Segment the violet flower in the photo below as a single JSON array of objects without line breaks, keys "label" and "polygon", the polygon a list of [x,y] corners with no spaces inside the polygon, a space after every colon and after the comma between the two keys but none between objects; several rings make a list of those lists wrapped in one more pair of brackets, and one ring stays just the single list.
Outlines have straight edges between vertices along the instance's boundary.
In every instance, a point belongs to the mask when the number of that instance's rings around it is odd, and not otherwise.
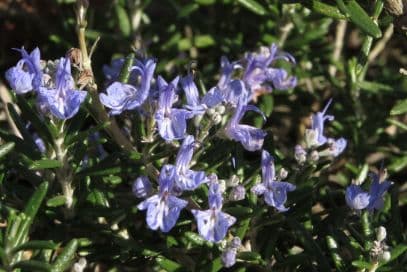
[{"label": "violet flower", "polygon": [[373,211],[374,209],[378,210],[382,208],[384,203],[383,198],[383,197],[385,193],[389,188],[392,184],[392,182],[385,180],[385,175],[383,174],[377,175],[379,174],[371,173],[370,176],[372,180],[372,181],[369,192],[370,198],[369,204],[366,208],[370,211]]},{"label": "violet flower", "polygon": [[[132,110],[136,108],[141,106],[146,100],[149,94],[151,82],[156,65],[155,61],[151,59],[148,59],[143,62],[135,60],[136,65],[132,67],[132,71],[140,76],[140,83],[138,86],[134,86],[131,84],[122,83],[117,81],[113,82],[106,90],[107,93],[100,93],[100,100],[102,104],[111,109],[110,115],[116,115],[121,113],[126,110]],[[116,75],[113,73],[112,78]]]},{"label": "violet flower", "polygon": [[312,115],[312,125],[311,129],[316,132],[316,144],[319,146],[325,144],[327,141],[327,137],[324,136],[324,125],[325,121],[330,121],[334,120],[334,116],[330,115],[326,115],[326,112],[332,102],[332,99],[330,99],[324,108],[322,112],[316,112],[318,113]]},{"label": "violet flower", "polygon": [[236,263],[236,259],[237,251],[241,245],[241,241],[239,237],[234,237],[232,240],[223,252],[222,251],[221,259],[224,267],[228,268],[232,266]]},{"label": "violet flower", "polygon": [[187,124],[186,125],[186,120],[192,118],[194,114],[186,109],[182,109],[172,108],[173,104],[176,102],[177,98],[175,91],[178,84],[179,77],[176,77],[172,82],[168,84],[163,78],[159,76],[157,80],[157,84],[159,88],[160,93],[159,95],[158,108],[155,115],[155,119],[157,123],[159,133],[162,138],[168,141],[179,139],[183,139],[185,137]]},{"label": "violet flower", "polygon": [[34,90],[38,91],[42,83],[42,74],[40,60],[40,52],[38,48],[36,48],[29,54],[22,46],[22,49],[14,49],[21,52],[22,58],[17,64],[17,65],[7,70],[5,76],[10,85],[14,91],[18,94],[23,94]]},{"label": "violet flower", "polygon": [[133,182],[132,189],[133,194],[138,198],[144,198],[148,197],[151,193],[152,191],[152,187],[151,183],[148,178],[149,177],[144,176],[140,176],[142,177],[139,177]]},{"label": "violet flower", "polygon": [[235,222],[236,218],[228,214],[221,211],[223,200],[222,194],[219,183],[212,181],[209,186],[209,191],[208,200],[210,209],[204,211],[196,210],[191,210],[192,214],[194,215],[197,222],[199,234],[208,241],[213,242],[217,242],[221,241],[225,237],[228,230]]},{"label": "violet flower", "polygon": [[292,184],[287,182],[275,181],[275,174],[274,159],[267,151],[263,150],[262,155],[262,159],[261,163],[262,167],[262,182],[254,186],[251,190],[254,194],[259,195],[264,195],[264,199],[267,204],[276,208],[280,212],[284,212],[288,210],[284,205],[287,199],[287,192],[295,190],[296,186]]},{"label": "violet flower", "polygon": [[182,146],[181,146],[177,155],[175,166],[170,166],[174,168],[175,173],[174,177],[175,181],[174,188],[173,187],[174,192],[179,193],[185,190],[193,190],[197,188],[201,184],[207,181],[206,176],[204,171],[194,171],[189,169],[189,166],[192,159],[195,141],[193,136],[189,135],[183,140]]},{"label": "violet flower", "polygon": [[181,210],[187,206],[188,202],[182,199],[178,198],[171,193],[174,181],[174,174],[175,176],[174,168],[165,165],[162,169],[160,174],[159,181],[159,193],[152,196],[142,202],[137,206],[139,210],[147,210],[146,222],[150,229],[155,230],[159,229],[163,232],[169,232],[175,225],[179,217]]},{"label": "violet flower", "polygon": [[[265,89],[268,93],[274,88],[283,90],[295,87],[297,82],[296,77],[288,76],[287,72],[283,69],[277,68],[270,68],[269,66],[276,60],[280,59],[291,62],[295,64],[295,59],[290,54],[283,52],[279,52],[277,45],[273,44],[269,47],[262,47],[260,53],[250,53],[246,55],[246,60],[247,64],[244,71],[243,80],[251,91],[253,93],[261,89]],[[271,87],[268,83],[271,83]]]},{"label": "violet flower", "polygon": [[348,206],[352,209],[357,210],[361,210],[365,208],[369,205],[370,200],[370,196],[367,192],[363,191],[361,187],[358,185],[352,184],[346,188],[345,199]]},{"label": "violet flower", "polygon": [[225,133],[229,138],[234,140],[240,142],[246,150],[251,151],[258,150],[262,148],[266,132],[258,128],[254,127],[244,124],[239,123],[245,114],[248,110],[252,110],[262,114],[265,119],[263,114],[257,107],[250,105],[245,105],[239,102],[234,114],[228,123],[225,129]]},{"label": "violet flower", "polygon": [[86,99],[87,92],[73,89],[75,88],[74,80],[71,74],[71,64],[69,59],[65,58],[60,58],[55,75],[54,84],[53,88],[40,87],[38,94],[38,102],[40,107],[51,112],[56,117],[63,120],[73,117],[78,111],[82,102]]}]

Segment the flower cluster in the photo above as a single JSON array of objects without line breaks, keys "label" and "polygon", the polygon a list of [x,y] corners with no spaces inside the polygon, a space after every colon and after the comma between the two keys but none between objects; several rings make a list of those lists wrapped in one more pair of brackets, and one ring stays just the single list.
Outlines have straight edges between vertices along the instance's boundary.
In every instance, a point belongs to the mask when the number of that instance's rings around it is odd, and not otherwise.
[{"label": "flower cluster", "polygon": [[[176,157],[175,164],[166,164],[162,166],[158,180],[158,192],[154,194],[152,186],[148,178],[143,176],[136,179],[133,185],[133,193],[140,198],[146,198],[137,206],[141,210],[147,210],[147,225],[153,230],[170,231],[175,225],[181,211],[188,206],[188,202],[181,198],[184,191],[193,191],[203,184],[208,186],[208,210],[202,210],[194,208],[190,210],[196,221],[199,234],[208,241],[217,243],[224,239],[229,229],[237,219],[222,211],[224,200],[225,187],[216,175],[190,169],[194,150],[200,148],[200,143],[191,135],[187,134],[188,118],[208,116],[213,125],[222,124],[220,129],[227,138],[241,143],[244,148],[249,151],[261,150],[266,134],[262,129],[240,123],[246,111],[255,111],[265,117],[259,109],[248,103],[257,97],[260,89],[269,92],[274,88],[285,89],[294,87],[296,83],[295,77],[288,77],[286,70],[269,67],[275,59],[279,59],[294,62],[293,57],[286,53],[278,53],[277,46],[273,45],[269,48],[263,48],[260,53],[247,54],[244,60],[231,62],[223,56],[221,60],[221,75],[217,84],[201,97],[192,74],[167,82],[160,76],[153,80],[148,96],[137,94],[145,91],[143,88],[134,86],[138,75],[142,86],[150,85],[146,80],[152,80],[152,74],[155,64],[141,66],[143,62],[138,61],[131,70],[130,77],[132,83],[124,84],[116,81],[120,71],[115,70],[123,65],[123,60],[113,62],[113,66],[105,69],[111,83],[107,89],[107,94],[100,94],[101,102],[111,109],[111,114],[117,114],[123,111],[137,108],[139,112],[147,113],[153,117],[158,135],[167,142],[175,140],[183,140]],[[263,177],[263,182],[254,186],[251,191],[258,195],[263,195],[266,203],[281,212],[289,210],[284,205],[287,199],[287,192],[295,190],[295,185],[276,180],[273,157],[263,149],[261,162]],[[228,184],[231,189],[228,200],[239,201],[245,198],[246,190],[235,175]],[[183,106],[178,88],[179,83],[186,98]],[[244,69],[241,78],[235,77],[236,69]],[[236,248],[232,247],[228,255],[236,255]],[[137,107],[133,107],[134,103],[129,101],[137,101]],[[144,100],[135,99],[142,96]],[[118,89],[112,93],[113,87]],[[277,179],[284,179],[280,175]],[[139,73],[134,75],[133,70]]]},{"label": "flower cluster", "polygon": [[383,197],[385,193],[389,188],[391,186],[392,182],[386,180],[386,171],[382,171],[378,174],[374,173],[369,174],[372,180],[370,187],[369,192],[364,191],[359,184],[352,184],[347,187],[345,195],[345,199],[348,206],[352,209],[358,211],[365,209],[372,211],[381,209],[383,205]]},{"label": "flower cluster", "polygon": [[330,121],[334,120],[334,116],[325,114],[329,107],[332,102],[332,99],[330,99],[322,111],[312,115],[311,119],[312,123],[311,128],[306,130],[305,135],[305,145],[297,145],[295,148],[295,157],[298,162],[302,164],[308,160],[317,161],[320,157],[329,156],[337,157],[339,155],[343,152],[347,145],[346,139],[342,138],[337,139],[329,138],[324,135],[324,126],[326,121]]},{"label": "flower cluster", "polygon": [[55,117],[62,120],[71,118],[77,113],[87,94],[86,92],[76,89],[74,80],[71,73],[71,63],[69,59],[63,57],[53,62],[43,62],[40,58],[40,52],[38,48],[34,49],[30,54],[23,48],[22,49],[15,49],[21,53],[22,59],[13,67],[6,71],[6,78],[14,91],[19,95],[34,91],[37,95],[37,105],[43,113],[50,113]]}]

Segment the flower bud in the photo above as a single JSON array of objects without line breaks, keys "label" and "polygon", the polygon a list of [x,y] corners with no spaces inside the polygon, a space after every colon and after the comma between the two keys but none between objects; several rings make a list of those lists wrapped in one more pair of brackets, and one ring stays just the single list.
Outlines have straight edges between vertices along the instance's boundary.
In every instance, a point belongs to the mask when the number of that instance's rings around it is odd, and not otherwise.
[{"label": "flower bud", "polygon": [[278,176],[280,180],[285,180],[283,179],[287,178],[288,174],[288,172],[285,168],[281,168],[279,171],[279,172]]},{"label": "flower bud", "polygon": [[244,187],[245,186],[239,185],[235,187],[234,186],[229,196],[229,199],[232,201],[239,201],[244,199],[246,191]]},{"label": "flower bud", "polygon": [[209,108],[206,112],[208,116],[213,116],[216,112],[214,108]]},{"label": "flower bud", "polygon": [[230,247],[237,249],[241,246],[241,240],[240,238],[236,236],[236,237],[233,238],[230,243]]},{"label": "flower bud", "polygon": [[313,151],[312,151],[310,155],[310,159],[311,161],[316,162],[318,161],[320,156],[318,152],[315,150]]},{"label": "flower bud", "polygon": [[316,130],[311,129],[307,129],[305,132],[305,139],[306,147],[309,148],[316,146],[318,146],[318,131]]},{"label": "flower bud", "polygon": [[219,186],[219,190],[222,194],[223,193],[226,191],[226,181],[222,179],[220,180],[218,180]]},{"label": "flower bud", "polygon": [[221,259],[224,266],[224,267],[228,268],[232,266],[236,263],[236,258],[237,250],[234,248],[227,248],[226,250],[222,252]]},{"label": "flower bud", "polygon": [[240,178],[236,175],[233,175],[227,180],[227,184],[225,184],[229,187],[233,187],[237,186],[240,182]]},{"label": "flower bud", "polygon": [[382,226],[381,225],[378,229],[377,227],[376,233],[376,237],[377,241],[381,242],[385,240],[387,235],[386,228]]},{"label": "flower bud", "polygon": [[388,251],[384,251],[379,257],[380,261],[383,262],[388,262],[391,258],[391,253]]},{"label": "flower bud", "polygon": [[152,188],[151,184],[149,180],[146,176],[141,176],[136,179],[133,184],[132,189],[133,194],[138,198],[145,198],[151,194]]},{"label": "flower bud", "polygon": [[222,116],[220,114],[216,113],[212,116],[212,120],[216,126],[217,125],[220,123],[221,123],[222,119]]},{"label": "flower bud", "polygon": [[294,153],[295,158],[299,164],[303,164],[306,160],[306,156],[307,154],[304,148],[300,145],[296,145],[295,148],[295,155]]},{"label": "flower bud", "polygon": [[196,115],[193,120],[194,125],[196,128],[200,127],[200,124],[203,118],[203,115]]},{"label": "flower bud", "polygon": [[226,109],[224,105],[218,105],[216,108],[216,112],[220,114],[221,115],[223,115],[225,113]]}]

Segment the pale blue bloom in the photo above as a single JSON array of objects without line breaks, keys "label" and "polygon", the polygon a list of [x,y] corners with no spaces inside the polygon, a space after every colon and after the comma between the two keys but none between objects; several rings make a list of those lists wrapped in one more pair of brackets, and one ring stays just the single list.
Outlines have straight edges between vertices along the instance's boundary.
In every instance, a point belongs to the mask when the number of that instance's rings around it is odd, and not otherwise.
[{"label": "pale blue bloom", "polygon": [[186,135],[187,119],[193,118],[194,114],[191,111],[184,109],[173,108],[173,104],[177,101],[177,96],[175,90],[178,84],[179,77],[176,77],[172,82],[168,84],[162,77],[158,77],[157,83],[159,90],[159,95],[158,108],[155,114],[155,119],[157,123],[159,133],[162,138],[168,141],[179,139],[183,139]]},{"label": "pale blue bloom", "polygon": [[392,182],[385,180],[381,180],[380,176],[374,173],[371,173],[370,176],[372,180],[372,181],[369,192],[370,198],[369,204],[366,208],[370,211],[373,211],[374,209],[378,210],[382,208],[383,206],[383,197],[385,193],[389,188],[392,184]]},{"label": "pale blue bloom", "polygon": [[312,125],[311,129],[315,131],[316,131],[316,138],[317,136],[316,142],[318,146],[325,144],[327,141],[327,137],[324,136],[324,125],[325,121],[330,121],[334,120],[334,116],[330,115],[326,115],[326,112],[332,102],[332,99],[330,99],[324,108],[322,112],[316,112],[318,113],[312,115]]},{"label": "pale blue bloom", "polygon": [[262,47],[259,53],[248,53],[245,58],[247,63],[244,71],[243,80],[251,91],[252,93],[260,89],[264,89],[270,92],[273,89],[278,89],[283,90],[295,87],[297,81],[295,77],[289,76],[284,69],[268,67],[276,60],[281,59],[294,63],[295,63],[295,59],[290,54],[283,52],[279,52],[277,45],[273,44],[269,47]]},{"label": "pale blue bloom", "polygon": [[261,149],[263,145],[264,139],[266,134],[263,130],[244,124],[239,124],[244,115],[248,110],[256,111],[264,116],[260,110],[256,107],[251,105],[245,105],[242,103],[238,103],[237,107],[233,115],[229,121],[225,129],[226,134],[229,138],[241,143],[245,149],[249,151],[253,151]]},{"label": "pale blue bloom", "polygon": [[75,85],[71,73],[71,67],[70,60],[66,58],[61,58],[58,63],[57,70],[55,74],[54,86],[50,88],[44,87],[40,87],[38,94],[38,102],[41,108],[51,112],[56,117],[60,119],[68,119],[74,116],[78,111],[82,102],[86,99],[87,92],[78,90],[75,90]]},{"label": "pale blue bloom", "polygon": [[42,83],[42,75],[40,59],[40,52],[38,48],[36,48],[29,54],[22,46],[22,49],[14,49],[21,53],[22,59],[13,67],[6,71],[5,77],[14,91],[18,94],[23,94],[28,92],[34,90],[38,91]]},{"label": "pale blue bloom", "polygon": [[144,198],[148,197],[151,193],[152,191],[152,187],[151,183],[148,178],[149,177],[144,176],[140,176],[142,177],[139,177],[133,182],[132,189],[133,194],[138,198]]},{"label": "pale blue bloom", "polygon": [[234,187],[233,187],[231,191],[229,196],[229,200],[234,201],[239,201],[244,199],[245,197],[246,191],[244,186],[242,185],[238,185]]},{"label": "pale blue bloom", "polygon": [[[136,80],[132,80],[133,84],[127,84],[116,81],[111,84],[106,90],[106,94],[101,92],[100,96],[100,100],[102,104],[111,109],[110,114],[115,115],[119,114],[126,110],[132,110],[138,108],[145,102],[148,97],[154,72],[156,66],[156,62],[150,58],[144,61],[135,60],[135,64],[132,68],[131,75],[140,76],[140,84],[136,84]],[[116,78],[116,74],[112,72],[111,77]]]},{"label": "pale blue bloom", "polygon": [[174,177],[175,173],[174,168],[170,167],[167,165],[161,169],[159,180],[159,193],[152,196],[140,203],[137,207],[141,210],[147,210],[146,222],[150,229],[155,230],[159,229],[163,232],[169,232],[175,225],[179,217],[181,210],[187,206],[188,202],[182,199],[176,197],[171,193],[174,181]]},{"label": "pale blue bloom", "polygon": [[233,266],[236,262],[237,249],[232,247],[228,247],[222,252],[221,257],[222,263],[224,267],[229,268]]},{"label": "pale blue bloom", "polygon": [[259,195],[264,195],[264,199],[267,204],[276,208],[279,212],[283,212],[289,210],[284,205],[287,199],[287,192],[295,190],[296,186],[290,183],[286,182],[279,181],[275,181],[275,174],[274,159],[267,151],[263,150],[262,155],[261,168],[262,166],[262,182],[254,186],[251,190],[254,194]]},{"label": "pale blue bloom", "polygon": [[236,218],[228,214],[221,211],[223,200],[222,193],[219,184],[216,182],[211,182],[209,186],[209,191],[208,200],[210,209],[204,211],[196,210],[191,210],[196,219],[199,233],[202,237],[208,241],[213,242],[218,242],[224,239],[229,228],[236,222]]},{"label": "pale blue bloom", "polygon": [[367,192],[363,191],[361,187],[357,185],[353,184],[351,184],[351,185],[347,187],[345,194],[345,198],[347,205],[351,208],[355,210],[361,210],[365,208],[369,205],[370,200],[370,196]]},{"label": "pale blue bloom", "polygon": [[179,150],[177,156],[175,166],[170,166],[175,168],[175,173],[174,177],[175,181],[174,188],[173,187],[174,192],[179,193],[185,190],[193,190],[197,188],[201,184],[207,181],[206,176],[204,171],[198,171],[190,170],[189,166],[192,159],[195,141],[193,136],[189,135],[183,140],[182,145]]}]

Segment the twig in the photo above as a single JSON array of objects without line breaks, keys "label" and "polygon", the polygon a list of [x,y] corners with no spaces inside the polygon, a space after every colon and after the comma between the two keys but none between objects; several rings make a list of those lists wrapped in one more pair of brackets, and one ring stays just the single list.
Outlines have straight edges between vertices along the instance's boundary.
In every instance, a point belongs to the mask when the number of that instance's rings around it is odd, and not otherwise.
[{"label": "twig", "polygon": [[390,24],[384,33],[383,37],[379,40],[375,46],[371,51],[368,57],[368,63],[370,64],[384,49],[387,43],[390,39],[392,36],[394,32],[394,25],[392,24]]},{"label": "twig", "polygon": [[91,60],[88,54],[86,43],[85,32],[87,23],[85,18],[88,2],[85,0],[77,0],[77,34],[80,48],[82,55],[83,61],[83,65],[84,73],[90,75],[91,79],[88,83],[86,87],[92,97],[92,101],[91,105],[94,116],[97,122],[106,123],[110,124],[106,129],[108,133],[118,145],[122,148],[127,151],[136,151],[136,149],[128,139],[124,135],[117,124],[115,119],[109,117],[99,99],[98,91],[97,90],[97,86],[95,82],[91,65]]},{"label": "twig", "polygon": [[[7,122],[8,122],[13,134],[20,138],[23,138],[20,132],[11,117],[10,113],[8,109],[7,104],[12,102],[11,96],[10,95],[6,87],[3,83],[0,82],[0,98],[3,103],[6,115]],[[19,109],[16,105],[16,109],[18,113],[19,111]]]},{"label": "twig", "polygon": [[333,64],[329,67],[329,72],[330,76],[334,77],[337,71],[337,68],[335,64],[339,59],[343,48],[343,43],[346,31],[347,25],[347,21],[345,20],[340,20],[336,28],[336,33],[334,49],[332,56],[332,60]]}]

